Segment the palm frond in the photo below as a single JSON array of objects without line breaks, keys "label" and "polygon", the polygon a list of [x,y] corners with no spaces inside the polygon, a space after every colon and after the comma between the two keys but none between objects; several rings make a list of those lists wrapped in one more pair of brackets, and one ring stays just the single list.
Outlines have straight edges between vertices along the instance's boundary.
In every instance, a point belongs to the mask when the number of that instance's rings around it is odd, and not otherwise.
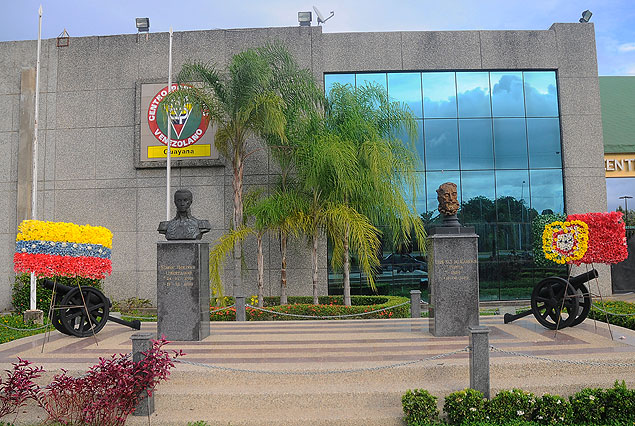
[{"label": "palm frond", "polygon": [[223,300],[223,289],[221,277],[223,262],[228,255],[233,252],[235,244],[244,241],[246,237],[256,232],[252,228],[243,226],[236,229],[231,230],[219,238],[209,254],[209,277],[212,296],[219,300]]}]

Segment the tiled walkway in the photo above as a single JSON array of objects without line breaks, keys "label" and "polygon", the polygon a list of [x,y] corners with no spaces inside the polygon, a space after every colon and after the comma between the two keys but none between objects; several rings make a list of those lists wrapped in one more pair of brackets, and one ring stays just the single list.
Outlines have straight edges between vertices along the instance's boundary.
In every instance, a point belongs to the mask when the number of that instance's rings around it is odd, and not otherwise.
[{"label": "tiled walkway", "polygon": [[[468,352],[462,351],[468,344],[468,337],[435,338],[428,331],[428,319],[396,319],[392,320],[295,321],[284,322],[211,323],[211,336],[200,342],[172,342],[168,346],[186,352],[185,360],[206,365],[177,364],[168,381],[160,384],[155,393],[155,413],[151,416],[153,426],[186,426],[188,421],[204,420],[213,425],[236,425],[371,426],[402,425],[401,397],[407,389],[425,388],[441,399],[449,393],[469,386]],[[518,387],[540,394],[546,392],[567,395],[586,387],[610,387],[615,380],[625,380],[628,386],[635,387],[635,332],[613,326],[613,341],[604,324],[591,321],[555,333],[542,327],[531,316],[506,325],[501,316],[481,317],[481,324],[490,327],[490,344],[501,350],[522,353],[530,357],[496,351],[490,352],[491,392]],[[0,368],[5,369],[20,356],[46,368],[49,377],[62,367],[72,374],[82,373],[99,358],[131,351],[130,336],[137,331],[115,324],[108,324],[97,336],[98,346],[93,338],[78,339],[54,332],[41,353],[43,334],[0,345]],[[20,425],[45,419],[42,409],[32,408],[20,414]],[[538,358],[605,363],[610,365],[555,363]],[[146,417],[130,417],[126,425],[148,425]],[[156,332],[156,323],[144,323],[141,331]],[[416,362],[420,360],[455,351],[461,351],[449,356]]]},{"label": "tiled walkway", "polygon": [[[257,322],[217,322],[211,324],[211,336],[200,342],[171,342],[168,347],[182,350],[188,354],[184,360],[226,366],[258,365],[273,368],[335,368],[339,365],[379,365],[395,362],[415,360],[464,348],[468,343],[468,337],[434,337],[428,333],[428,320],[396,319],[390,320],[303,321]],[[588,319],[581,325],[556,332],[544,329],[531,316],[505,325],[500,316],[481,317],[481,324],[490,327],[490,344],[501,349],[533,355],[554,357],[562,359],[617,360],[635,360],[635,332],[612,326],[615,340],[611,340],[605,325]],[[81,369],[95,363],[100,356],[129,352],[131,348],[130,336],[137,331],[110,322],[94,339],[69,337],[53,331],[42,352],[43,334],[0,345],[0,363],[5,366],[19,357],[53,368]],[[142,331],[156,333],[156,323],[143,323]],[[492,352],[492,360],[513,357],[499,352]],[[467,352],[449,356],[450,360],[467,358]]]}]

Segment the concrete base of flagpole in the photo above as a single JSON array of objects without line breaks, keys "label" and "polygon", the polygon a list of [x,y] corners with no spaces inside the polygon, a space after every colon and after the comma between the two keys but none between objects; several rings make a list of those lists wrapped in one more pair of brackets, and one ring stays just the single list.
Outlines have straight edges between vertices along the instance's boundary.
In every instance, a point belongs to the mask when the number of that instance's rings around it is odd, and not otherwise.
[{"label": "concrete base of flagpole", "polygon": [[25,323],[32,322],[42,325],[43,323],[43,310],[39,310],[35,309],[37,310],[28,310],[23,313],[23,318]]}]

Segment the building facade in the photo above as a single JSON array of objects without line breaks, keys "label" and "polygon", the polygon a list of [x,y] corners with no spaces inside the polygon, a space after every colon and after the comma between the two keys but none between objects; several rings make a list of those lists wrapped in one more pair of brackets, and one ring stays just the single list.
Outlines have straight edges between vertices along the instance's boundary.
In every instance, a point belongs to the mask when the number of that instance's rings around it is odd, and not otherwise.
[{"label": "building facade", "polygon": [[[505,291],[507,279],[494,274],[501,257],[522,258],[529,249],[528,224],[532,212],[563,210],[572,213],[606,210],[601,110],[593,23],[553,24],[548,30],[354,33],[323,33],[321,27],[268,28],[182,32],[173,34],[174,70],[191,59],[225,66],[234,54],[269,41],[282,41],[302,67],[310,69],[318,82],[327,86],[335,81],[356,83],[370,80],[384,85],[391,96],[410,103],[421,124],[420,150],[423,196],[418,202],[422,214],[435,210],[433,186],[446,180],[460,185],[462,201],[481,200],[478,210],[471,202],[472,216],[463,220],[481,226],[482,280],[490,283],[481,293],[491,299],[522,297],[517,293]],[[167,81],[168,33],[72,38],[68,47],[57,47],[54,39],[43,41],[40,87],[38,218],[105,226],[113,231],[113,274],[104,283],[105,292],[113,299],[136,297],[156,300],[156,225],[165,218],[165,162],[142,158],[143,134],[148,132],[146,98],[143,87]],[[0,208],[6,218],[0,231],[1,307],[9,307],[14,243],[18,222],[30,216],[30,145],[34,85],[34,68],[36,47],[34,41],[0,43],[0,143],[5,150]],[[210,221],[213,230],[204,237],[212,242],[229,228],[232,206],[231,165],[211,150],[207,159],[177,162],[173,170],[173,186],[189,188],[194,194],[193,215]],[[291,241],[288,276],[289,294],[310,294],[310,255],[304,240]],[[264,149],[250,157],[245,168],[245,188],[270,188],[277,179],[277,166]],[[280,254],[276,239],[265,241],[266,294],[278,295]],[[246,292],[255,294],[255,243],[246,241]],[[320,245],[320,293],[329,292],[328,250],[326,240]],[[474,219],[486,200],[495,204],[495,220]],[[610,272],[600,267],[602,292],[610,292]],[[226,264],[225,286],[230,289],[231,263]],[[337,292],[337,273],[331,272],[331,292]],[[541,278],[530,270],[527,283]]]},{"label": "building facade", "polygon": [[633,211],[635,205],[635,76],[599,76],[601,97],[604,145],[605,151],[605,165],[608,209],[612,211],[618,208],[625,212],[625,219],[627,223],[627,230],[626,234],[629,253],[629,258],[611,267],[613,293],[623,293],[635,291],[635,256],[635,215]]}]

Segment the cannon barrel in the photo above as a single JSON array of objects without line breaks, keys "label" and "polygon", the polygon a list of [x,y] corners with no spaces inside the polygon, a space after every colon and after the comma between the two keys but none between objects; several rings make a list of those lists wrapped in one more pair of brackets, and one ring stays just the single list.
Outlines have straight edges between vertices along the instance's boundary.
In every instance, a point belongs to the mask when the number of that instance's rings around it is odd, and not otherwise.
[{"label": "cannon barrel", "polygon": [[591,271],[581,274],[575,277],[573,277],[569,279],[569,283],[576,289],[582,284],[583,284],[599,276],[598,271],[594,269],[591,270]]},{"label": "cannon barrel", "polygon": [[526,311],[525,311],[515,314],[506,313],[504,316],[504,323],[506,324],[511,322],[529,315],[532,314],[532,310],[530,309]]},{"label": "cannon barrel", "polygon": [[56,291],[63,295],[64,295],[70,292],[70,291],[76,287],[72,287],[68,286],[46,279],[45,279],[41,281],[42,286],[47,289],[52,291],[55,286]]}]

